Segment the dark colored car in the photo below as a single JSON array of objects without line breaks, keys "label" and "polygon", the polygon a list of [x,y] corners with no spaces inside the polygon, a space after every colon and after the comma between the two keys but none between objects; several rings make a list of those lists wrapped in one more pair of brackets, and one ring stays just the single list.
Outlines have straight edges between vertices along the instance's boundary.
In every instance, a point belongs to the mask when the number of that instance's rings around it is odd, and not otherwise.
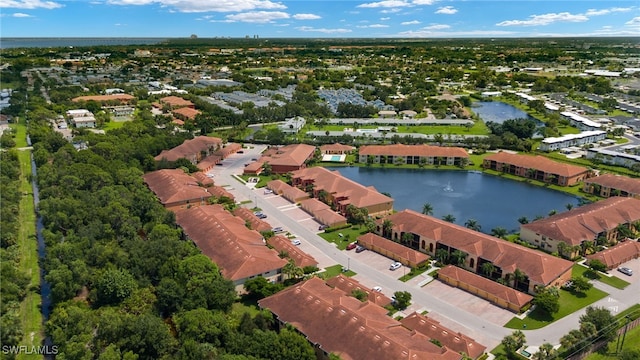
[{"label": "dark colored car", "polygon": [[324,230],[328,228],[328,226],[326,225],[320,225],[318,229],[319,230]]},{"label": "dark colored car", "polygon": [[357,246],[357,244],[355,243],[351,243],[347,245],[346,250],[352,250],[356,248]]},{"label": "dark colored car", "polygon": [[356,253],[358,253],[362,252],[366,250],[366,248],[362,246],[357,246],[356,249]]}]

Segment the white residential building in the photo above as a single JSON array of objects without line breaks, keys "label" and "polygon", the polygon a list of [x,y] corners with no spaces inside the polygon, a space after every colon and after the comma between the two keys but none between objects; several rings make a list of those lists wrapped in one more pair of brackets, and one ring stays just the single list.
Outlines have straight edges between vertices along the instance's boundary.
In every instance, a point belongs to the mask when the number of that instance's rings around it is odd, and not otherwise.
[{"label": "white residential building", "polygon": [[296,134],[306,125],[306,120],[302,117],[299,116],[297,117],[287,119],[282,123],[277,126],[279,130],[286,134]]},{"label": "white residential building", "polygon": [[569,111],[561,112],[561,115],[569,119],[571,126],[577,127],[579,129],[585,131],[597,130],[602,128],[602,124],[598,123],[580,115]]},{"label": "white residential building", "polygon": [[573,146],[580,146],[597,142],[606,138],[606,132],[601,130],[595,130],[591,131],[584,131],[578,134],[569,134],[559,137],[550,137],[543,140],[539,148],[543,151],[554,151]]},{"label": "white residential building", "polygon": [[586,157],[589,159],[597,159],[602,162],[606,164],[610,164],[622,166],[626,167],[630,167],[635,164],[640,163],[640,156],[610,150],[602,149],[588,149]]}]

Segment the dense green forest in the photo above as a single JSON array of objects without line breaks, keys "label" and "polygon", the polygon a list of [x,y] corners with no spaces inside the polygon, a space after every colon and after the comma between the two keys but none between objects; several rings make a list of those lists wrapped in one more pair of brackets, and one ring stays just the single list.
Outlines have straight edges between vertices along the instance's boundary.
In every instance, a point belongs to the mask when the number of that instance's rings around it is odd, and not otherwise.
[{"label": "dense green forest", "polygon": [[50,284],[53,309],[45,331],[59,347],[60,359],[315,359],[314,351],[304,338],[291,329],[274,330],[275,323],[268,312],[255,315],[231,311],[236,298],[232,283],[222,277],[217,267],[189,241],[183,239],[171,212],[165,210],[142,181],[143,170],[153,170],[153,155],[182,142],[188,135],[180,135],[158,128],[152,120],[138,119],[106,134],[87,134],[76,139],[87,142],[89,149],[79,151],[65,141],[42,120],[32,119],[28,128],[33,140],[41,198],[38,211],[43,220],[47,254],[43,264]]}]

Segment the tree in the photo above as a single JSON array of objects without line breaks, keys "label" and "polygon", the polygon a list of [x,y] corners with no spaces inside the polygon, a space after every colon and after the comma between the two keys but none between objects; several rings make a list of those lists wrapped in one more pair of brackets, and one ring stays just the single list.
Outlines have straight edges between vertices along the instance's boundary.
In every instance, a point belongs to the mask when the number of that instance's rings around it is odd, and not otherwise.
[{"label": "tree", "polygon": [[548,314],[552,314],[556,313],[559,309],[559,297],[550,292],[545,289],[545,290],[538,292],[535,296],[532,302],[537,307]]},{"label": "tree", "polygon": [[518,222],[521,224],[525,224],[529,223],[529,221],[527,217],[525,216],[520,216],[522,217],[518,218]]},{"label": "tree", "polygon": [[568,211],[572,210],[574,205],[571,203],[567,203],[565,206],[567,210],[570,210]]},{"label": "tree", "polygon": [[597,259],[593,259],[588,262],[588,264],[589,268],[595,272],[603,272],[607,270],[607,266],[601,261]]},{"label": "tree", "polygon": [[410,305],[412,297],[411,293],[406,291],[396,291],[394,294],[394,300],[395,298],[394,306],[398,309],[405,309]]},{"label": "tree", "polygon": [[411,245],[411,242],[412,244],[414,238],[413,234],[408,232],[403,232],[401,238],[401,243],[405,245]]},{"label": "tree", "polygon": [[427,215],[433,215],[433,206],[429,203],[424,203],[422,209],[422,214]]},{"label": "tree", "polygon": [[296,266],[295,261],[294,263],[293,259],[289,259],[288,263],[283,266],[282,271],[283,275],[284,275],[288,278],[296,279],[301,277],[305,274],[304,273],[301,267]]},{"label": "tree", "polygon": [[518,330],[509,335],[505,336],[501,342],[508,356],[508,357],[512,357],[517,351],[519,349],[525,344],[526,340],[524,333]]},{"label": "tree", "polygon": [[449,253],[446,249],[440,248],[436,250],[435,254],[435,258],[440,262],[444,264],[448,264],[450,258],[450,254]]},{"label": "tree", "polygon": [[495,270],[495,266],[492,263],[488,262],[484,262],[480,267],[481,273],[490,278],[491,278]]},{"label": "tree", "polygon": [[465,227],[475,231],[479,231],[481,230],[481,226],[476,219],[468,219],[465,223]]},{"label": "tree", "polygon": [[360,288],[356,288],[351,291],[351,295],[359,300],[363,302],[367,299],[367,293],[361,289]]},{"label": "tree", "polygon": [[533,356],[533,360],[552,360],[557,359],[558,355],[552,344],[548,343],[543,343],[539,348],[538,352],[536,352]]},{"label": "tree", "polygon": [[136,282],[132,275],[127,271],[122,269],[108,269],[100,275],[95,284],[97,295],[97,302],[100,304],[116,304],[130,296],[137,286]]},{"label": "tree", "polygon": [[615,330],[618,330],[612,325],[617,323],[615,318],[608,309],[604,308],[590,306],[586,308],[586,313],[580,317],[580,323],[589,322],[595,325],[599,336],[606,340],[612,340],[615,336]]},{"label": "tree", "polygon": [[267,279],[261,276],[259,276],[252,279],[245,281],[244,286],[245,290],[252,296],[255,298],[260,299],[270,296],[281,290],[284,286],[281,284],[270,283]]},{"label": "tree", "polygon": [[390,239],[393,225],[393,222],[389,219],[385,219],[382,224],[383,236]]},{"label": "tree", "polygon": [[502,227],[496,227],[491,230],[492,235],[496,237],[504,239],[508,233],[506,229]]},{"label": "tree", "polygon": [[560,343],[563,348],[569,353],[573,353],[576,347],[584,341],[584,335],[580,330],[574,329],[565,335],[560,338]]},{"label": "tree", "polygon": [[448,222],[453,223],[456,221],[456,217],[455,216],[451,214],[447,214],[442,217],[443,220]]},{"label": "tree", "polygon": [[584,293],[593,287],[593,284],[589,282],[589,280],[582,276],[578,276],[580,277],[576,277],[572,278],[572,286],[576,291]]},{"label": "tree", "polygon": [[457,249],[451,253],[450,256],[451,262],[455,265],[460,266],[464,265],[466,257],[468,256],[468,254],[460,250]]},{"label": "tree", "polygon": [[513,273],[512,275],[513,281],[513,287],[518,290],[518,286],[527,279],[527,275],[521,270],[518,268],[516,268]]}]

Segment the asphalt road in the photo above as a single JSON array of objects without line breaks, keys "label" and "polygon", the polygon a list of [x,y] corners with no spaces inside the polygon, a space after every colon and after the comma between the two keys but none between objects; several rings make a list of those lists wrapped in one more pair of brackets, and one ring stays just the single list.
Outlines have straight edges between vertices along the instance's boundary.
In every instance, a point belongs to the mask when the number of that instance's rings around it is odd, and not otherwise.
[{"label": "asphalt road", "polygon": [[[232,176],[241,173],[245,163],[250,163],[251,159],[259,157],[259,153],[265,146],[257,146],[252,149],[245,149],[245,154],[236,154],[225,160],[222,166],[216,166],[213,172],[216,185],[230,185],[226,188],[236,196],[236,201],[251,200],[269,216],[268,220],[276,222],[304,239],[304,249],[314,257],[326,256],[337,264],[347,265],[360,276],[365,277],[369,282],[379,285],[388,293],[399,291],[409,291],[412,295],[412,302],[426,308],[432,316],[437,313],[437,318],[443,325],[457,329],[465,329],[460,331],[491,349],[500,343],[501,339],[515,331],[489,322],[460,308],[455,307],[443,300],[429,294],[428,287],[421,288],[416,285],[399,281],[396,276],[380,271],[361,261],[356,257],[354,252],[341,251],[318,235],[288,216],[271,203],[260,196],[262,190],[253,190]],[[546,342],[557,345],[561,337],[573,329],[579,328],[579,317],[586,311],[582,310],[567,316],[542,329],[532,330],[523,330],[526,336],[527,344],[536,346]],[[640,281],[634,282],[623,291],[596,281],[595,286],[610,294],[610,295],[592,305],[611,309],[615,313],[621,311],[637,303],[640,293]]]}]

